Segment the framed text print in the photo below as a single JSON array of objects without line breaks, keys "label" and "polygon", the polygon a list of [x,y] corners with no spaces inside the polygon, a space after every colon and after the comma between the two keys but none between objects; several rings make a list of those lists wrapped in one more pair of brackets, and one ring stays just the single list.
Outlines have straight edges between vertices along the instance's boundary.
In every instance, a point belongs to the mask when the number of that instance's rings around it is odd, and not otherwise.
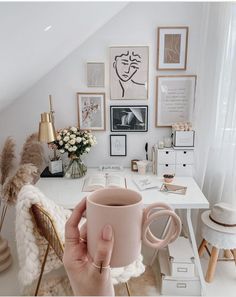
[{"label": "framed text print", "polygon": [[148,86],[149,52],[149,46],[121,46],[119,47],[111,47],[110,50],[110,99],[122,99],[124,100],[129,99],[148,99]]},{"label": "framed text print", "polygon": [[117,135],[111,134],[110,137],[110,156],[126,156],[127,154],[127,140],[126,142],[127,137],[126,135],[118,134]]},{"label": "framed text print", "polygon": [[157,57],[157,70],[186,70],[187,58],[188,33],[188,27],[158,27],[158,35],[157,46],[158,50]]},{"label": "framed text print", "polygon": [[78,123],[81,130],[105,130],[105,93],[77,93],[78,107]]},{"label": "framed text print", "polygon": [[187,75],[185,76],[157,76],[157,87],[156,110],[156,126],[159,127],[171,126],[177,122],[191,122],[194,106],[195,97],[196,79],[196,75]]}]

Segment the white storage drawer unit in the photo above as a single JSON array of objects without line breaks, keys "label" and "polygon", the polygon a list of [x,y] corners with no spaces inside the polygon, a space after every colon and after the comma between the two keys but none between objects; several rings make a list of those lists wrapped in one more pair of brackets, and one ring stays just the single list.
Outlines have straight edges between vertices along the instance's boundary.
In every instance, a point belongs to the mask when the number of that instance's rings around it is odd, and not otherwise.
[{"label": "white storage drawer unit", "polygon": [[177,176],[192,176],[193,172],[193,169],[194,153],[193,149],[175,149],[170,148],[166,149],[158,149],[157,152],[157,175],[169,174],[171,173],[176,175]]},{"label": "white storage drawer unit", "polygon": [[158,151],[158,160],[159,164],[175,164],[176,160],[176,155],[174,150],[163,149],[163,150]]},{"label": "white storage drawer unit", "polygon": [[193,164],[194,159],[193,158],[193,150],[177,150],[176,153],[176,163],[179,164]]},{"label": "white storage drawer unit", "polygon": [[168,174],[172,174],[174,173],[175,175],[176,171],[176,166],[171,164],[166,164],[162,165],[163,164],[159,165],[158,166],[158,175]]},{"label": "white storage drawer unit", "polygon": [[188,277],[175,277],[170,275],[170,272],[168,264],[168,252],[164,249],[159,251],[158,256],[159,264],[160,268],[161,286],[161,293],[162,295],[173,296],[200,296],[201,294],[201,285],[200,280],[198,276]]},{"label": "white storage drawer unit", "polygon": [[193,172],[193,165],[191,164],[176,164],[176,171],[175,169],[176,176],[192,176]]}]

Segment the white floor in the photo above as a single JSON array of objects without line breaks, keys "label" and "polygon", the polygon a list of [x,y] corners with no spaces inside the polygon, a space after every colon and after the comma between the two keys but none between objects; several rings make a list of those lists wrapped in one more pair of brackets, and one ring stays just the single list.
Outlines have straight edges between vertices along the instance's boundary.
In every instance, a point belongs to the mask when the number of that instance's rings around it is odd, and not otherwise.
[{"label": "white floor", "polygon": [[[213,283],[207,285],[207,296],[219,296],[236,297],[236,267],[234,262],[218,262],[216,270],[215,278]],[[13,257],[13,264],[9,269],[4,272],[0,273],[0,296],[13,296],[20,295],[20,286],[17,280],[18,268],[18,263],[16,254],[15,243],[13,242],[9,242],[11,249]],[[205,273],[208,261],[208,256],[206,255],[201,259],[203,270]]]},{"label": "white floor", "polygon": [[[3,228],[3,237],[9,239],[9,244],[11,251],[13,259],[13,264],[5,271],[0,273],[0,296],[20,296],[21,291],[17,276],[19,271],[14,236],[15,232],[13,223],[15,215],[15,211],[13,208],[9,208],[4,225],[5,223],[5,228]],[[214,281],[210,284],[207,284],[207,296],[213,296],[236,297],[236,267],[234,262],[218,262]],[[145,248],[141,251],[144,255],[146,261],[145,262],[149,263],[153,252],[150,248]],[[209,256],[205,253],[204,257],[201,260],[203,271],[206,272]]]}]

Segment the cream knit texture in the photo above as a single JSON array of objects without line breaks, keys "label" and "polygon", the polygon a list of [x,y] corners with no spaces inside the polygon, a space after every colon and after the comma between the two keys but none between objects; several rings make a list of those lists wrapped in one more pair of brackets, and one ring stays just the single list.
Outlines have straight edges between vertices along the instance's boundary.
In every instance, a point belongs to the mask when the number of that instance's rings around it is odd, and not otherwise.
[{"label": "cream knit texture", "polygon": [[[24,185],[18,195],[16,206],[16,224],[15,226],[17,250],[20,270],[18,275],[20,281],[23,286],[29,285],[39,277],[41,267],[43,259],[47,246],[47,242],[38,232],[35,226],[30,210],[31,206],[36,203],[40,205],[50,214],[53,219],[59,236],[62,242],[64,243],[65,228],[65,224],[71,213],[71,211],[63,208],[44,196],[44,194],[36,187],[32,185]],[[133,263],[125,267],[111,269],[111,273],[113,284],[116,284],[128,281],[132,277],[137,277],[145,271],[145,267],[143,264],[143,258],[141,254],[138,259]],[[51,248],[50,249],[45,267],[44,274],[58,268],[63,265]],[[83,224],[85,220],[83,220],[80,225]]]}]

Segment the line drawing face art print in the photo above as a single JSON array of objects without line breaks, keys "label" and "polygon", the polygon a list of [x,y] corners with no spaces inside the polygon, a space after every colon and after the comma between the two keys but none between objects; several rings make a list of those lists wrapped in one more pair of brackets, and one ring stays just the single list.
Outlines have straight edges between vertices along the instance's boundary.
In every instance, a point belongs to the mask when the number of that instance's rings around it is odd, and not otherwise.
[{"label": "line drawing face art print", "polygon": [[111,99],[148,99],[148,47],[143,47],[110,47],[110,83]]}]

